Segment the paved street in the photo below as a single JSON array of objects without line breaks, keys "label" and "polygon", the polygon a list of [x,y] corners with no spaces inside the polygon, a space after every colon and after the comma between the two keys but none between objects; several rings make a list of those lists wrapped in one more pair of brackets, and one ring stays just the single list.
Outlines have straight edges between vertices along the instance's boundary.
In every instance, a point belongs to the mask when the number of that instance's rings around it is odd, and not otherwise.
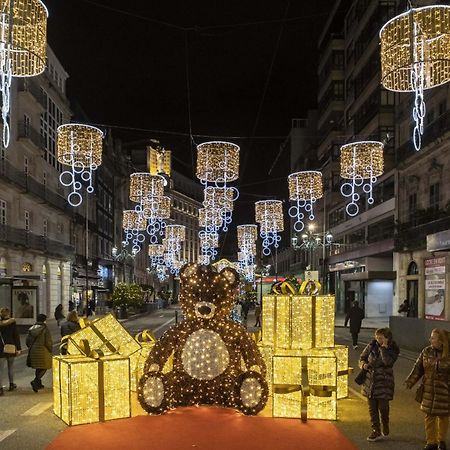
[{"label": "paved street", "polygon": [[[406,391],[402,386],[402,382],[411,368],[416,355],[403,351],[395,367],[395,374],[397,385],[395,400],[391,403],[391,437],[372,443],[365,440],[370,431],[370,427],[367,406],[365,400],[359,393],[359,388],[353,381],[354,375],[350,375],[350,398],[338,401],[339,419],[336,423],[337,427],[361,449],[383,449],[402,450],[419,449],[423,447],[423,416],[414,400],[414,391]],[[29,384],[34,372],[25,366],[26,356],[22,355],[17,360],[16,379],[19,389],[11,393],[7,392],[0,400],[0,448],[7,450],[42,450],[66,425],[55,416],[52,411],[51,373],[48,371],[43,381],[46,388],[37,394],[32,391]],[[167,309],[124,322],[124,324],[133,335],[145,328],[153,329],[159,337],[164,330],[175,322],[175,309]],[[357,360],[360,352],[373,334],[373,329],[363,329],[360,335],[361,344],[358,350],[350,349],[350,365],[357,368]],[[349,329],[337,326],[336,331],[336,343],[351,345]],[[56,324],[49,323],[50,327],[54,333],[55,343],[58,339]],[[249,324],[253,324],[253,318],[249,317]]]}]

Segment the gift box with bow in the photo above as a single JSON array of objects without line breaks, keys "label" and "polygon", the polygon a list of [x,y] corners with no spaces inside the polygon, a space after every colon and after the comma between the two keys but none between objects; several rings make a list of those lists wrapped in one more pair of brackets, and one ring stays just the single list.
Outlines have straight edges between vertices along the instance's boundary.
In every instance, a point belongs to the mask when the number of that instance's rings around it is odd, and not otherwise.
[{"label": "gift box with bow", "polygon": [[53,410],[56,415],[69,425],[74,425],[130,417],[131,412],[130,391],[130,358],[114,354],[106,355],[99,349],[91,351],[88,344],[85,340],[81,345],[87,354],[57,356],[53,357]]}]

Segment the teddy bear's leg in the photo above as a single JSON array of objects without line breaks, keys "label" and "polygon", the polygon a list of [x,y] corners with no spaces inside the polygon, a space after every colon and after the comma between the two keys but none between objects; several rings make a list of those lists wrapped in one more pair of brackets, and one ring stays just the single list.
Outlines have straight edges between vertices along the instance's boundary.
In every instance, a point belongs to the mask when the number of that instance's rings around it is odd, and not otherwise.
[{"label": "teddy bear's leg", "polygon": [[234,398],[235,406],[245,414],[248,415],[255,415],[263,409],[268,399],[268,388],[267,383],[263,376],[257,372],[253,371],[249,371],[240,374],[237,378],[234,388]]},{"label": "teddy bear's leg", "polygon": [[155,371],[150,371],[143,375],[139,382],[138,393],[138,398],[141,405],[147,412],[154,414],[160,414],[166,411],[169,407],[167,388],[167,376],[161,372]]}]

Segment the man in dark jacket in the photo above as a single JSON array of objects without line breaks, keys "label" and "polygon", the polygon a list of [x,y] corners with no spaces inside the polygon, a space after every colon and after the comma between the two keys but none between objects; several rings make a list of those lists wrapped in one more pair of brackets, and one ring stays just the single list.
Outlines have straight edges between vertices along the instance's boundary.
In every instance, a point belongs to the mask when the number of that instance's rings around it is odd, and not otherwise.
[{"label": "man in dark jacket", "polygon": [[364,319],[364,312],[359,306],[358,301],[353,301],[352,306],[348,312],[346,316],[344,325],[346,328],[349,321],[350,325],[350,332],[352,336],[353,345],[353,349],[358,349],[358,335],[360,331],[361,327],[362,320]]},{"label": "man in dark jacket", "polygon": [[[10,318],[10,312],[8,308],[0,309],[0,396],[4,395],[3,389],[2,376],[4,361],[6,361],[8,369],[9,385],[9,391],[12,391],[18,387],[14,382],[14,363],[15,357],[19,355],[21,351],[20,337],[18,331],[15,320]],[[7,344],[13,344],[16,348],[15,353],[4,353],[4,346]]]}]

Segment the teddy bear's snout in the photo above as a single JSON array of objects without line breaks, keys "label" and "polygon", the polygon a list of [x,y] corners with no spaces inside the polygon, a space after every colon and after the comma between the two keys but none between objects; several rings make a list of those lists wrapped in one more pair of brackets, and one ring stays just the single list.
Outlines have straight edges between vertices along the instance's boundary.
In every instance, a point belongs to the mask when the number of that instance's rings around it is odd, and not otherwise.
[{"label": "teddy bear's snout", "polygon": [[216,307],[213,303],[203,301],[205,302],[201,302],[197,303],[196,308],[196,315],[201,318],[210,318],[214,316],[215,311]]}]

